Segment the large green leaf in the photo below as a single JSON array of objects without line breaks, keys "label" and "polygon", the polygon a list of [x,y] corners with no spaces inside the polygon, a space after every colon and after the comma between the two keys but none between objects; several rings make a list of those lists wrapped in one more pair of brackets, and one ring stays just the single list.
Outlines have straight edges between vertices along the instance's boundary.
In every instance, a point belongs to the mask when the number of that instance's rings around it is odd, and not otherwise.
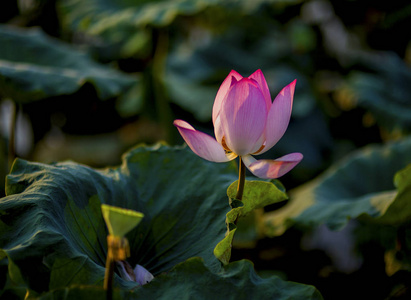
[{"label": "large green leaf", "polygon": [[90,0],[82,1],[70,0],[59,3],[61,7],[67,15],[66,18],[72,22],[74,27],[78,27],[83,29],[87,29],[96,34],[112,30],[120,31],[123,26],[143,26],[148,25],[163,26],[168,25],[179,15],[189,15],[197,12],[209,5],[217,3],[217,0],[198,1],[181,0],[163,1],[159,0],[155,1],[144,1],[122,0],[118,1],[110,0],[101,0],[103,1]]},{"label": "large green leaf", "polygon": [[322,175],[310,182],[297,188],[290,192],[291,201],[281,209],[266,214],[264,218],[266,234],[271,235],[280,235],[290,226],[295,223],[308,226],[317,226],[324,223],[332,229],[340,229],[352,218],[363,217],[369,220],[370,218],[375,222],[381,222],[396,225],[403,223],[411,217],[411,168],[406,166],[411,163],[411,138],[403,141],[382,146],[369,146],[351,155],[331,168]]},{"label": "large green leaf", "polygon": [[92,36],[98,36],[98,42],[106,42],[104,46],[110,48],[120,56],[125,57],[144,55],[151,52],[153,45],[151,28],[163,28],[171,25],[180,16],[195,16],[209,8],[213,8],[217,10],[212,19],[218,14],[215,26],[220,28],[221,22],[238,15],[232,12],[235,7],[237,12],[252,13],[263,4],[276,1],[265,0],[253,1],[244,0],[238,1],[198,0],[145,0],[141,1],[125,0],[66,0],[58,2],[58,8],[64,28],[85,33]]},{"label": "large green leaf", "polygon": [[38,29],[20,29],[4,25],[0,25],[0,32],[0,86],[0,96],[9,97],[16,101],[25,103],[49,97],[74,93],[87,82],[91,83],[96,88],[99,98],[106,99],[120,95],[137,82],[134,78],[109,67],[97,63],[87,54],[74,47],[49,37]]},{"label": "large green leaf", "polygon": [[[256,274],[251,263],[245,260],[232,263],[222,269],[218,272],[211,272],[200,258],[196,257],[188,260],[178,265],[168,273],[159,276],[149,284],[144,286],[133,292],[128,292],[115,290],[113,299],[228,299],[274,299],[278,300],[287,299],[303,299],[307,300],[322,299],[321,295],[314,287],[290,282],[286,282],[275,276],[263,279]],[[62,299],[104,299],[105,295],[105,291],[101,288],[80,286],[75,286],[69,288],[59,289],[46,294],[37,299],[41,300]]]},{"label": "large green leaf", "polygon": [[[29,162],[19,159],[15,161],[11,174],[7,176],[6,191],[7,196],[0,201],[0,258],[8,258],[10,278],[37,291],[43,291],[71,284],[102,284],[106,255],[106,237],[108,233],[101,212],[101,203],[132,209],[143,213],[145,217],[138,226],[127,234],[131,250],[129,262],[132,266],[140,263],[155,276],[170,269],[176,264],[194,256],[202,256],[207,266],[214,270],[220,269],[220,264],[213,254],[213,248],[224,236],[225,229],[224,218],[229,209],[226,193],[227,186],[235,179],[236,171],[233,164],[218,164],[204,161],[187,149],[158,146],[152,148],[138,147],[125,155],[121,166],[113,169],[97,170],[71,162],[49,165]],[[120,284],[127,284],[120,280]]]},{"label": "large green leaf", "polygon": [[[30,292],[30,298],[35,298],[37,293],[47,292],[38,299],[99,299],[104,297],[105,293],[101,286],[107,249],[106,240],[107,232],[100,208],[101,203],[139,210],[145,215],[138,227],[126,234],[132,248],[129,263],[142,265],[156,276],[152,282],[133,292],[116,289],[113,299],[175,299],[187,294],[197,299],[206,299],[218,293],[228,299],[236,299],[240,296],[285,299],[322,299],[314,287],[282,281],[277,277],[262,279],[254,272],[251,262],[243,261],[232,263],[223,268],[212,253],[214,245],[224,237],[225,227],[223,221],[228,208],[226,190],[236,173],[233,164],[216,164],[202,160],[186,148],[171,148],[162,145],[150,148],[139,147],[126,154],[120,167],[111,169],[97,170],[74,163],[60,163],[48,165],[16,159],[11,173],[7,178],[6,197],[0,200],[0,261],[8,263],[8,278],[12,281],[6,287],[6,295],[20,295],[26,287]],[[136,284],[128,283],[117,277],[117,283],[121,287],[135,288]],[[71,287],[80,284],[95,287]]]},{"label": "large green leaf", "polygon": [[362,106],[372,113],[379,125],[391,131],[398,131],[407,133],[411,133],[411,101],[409,97],[411,93],[411,87],[409,83],[411,80],[411,68],[395,54],[384,54],[386,55],[368,56],[364,59],[367,65],[371,67],[373,72],[367,72],[354,71],[350,73],[347,81],[347,85],[350,90],[355,101],[358,101],[358,105]]},{"label": "large green leaf", "polygon": [[218,3],[216,0],[175,0],[167,1],[155,0],[157,1],[107,0],[100,1],[92,0],[86,0],[82,1],[72,0],[59,1],[59,11],[63,22],[63,26],[72,30],[86,33],[93,36],[98,36],[101,40],[106,42],[107,46],[117,48],[113,50],[119,53],[121,57],[128,57],[137,54],[143,54],[151,51],[152,43],[151,31],[147,26],[163,27],[171,24],[178,15],[192,15],[201,11],[210,5]]}]

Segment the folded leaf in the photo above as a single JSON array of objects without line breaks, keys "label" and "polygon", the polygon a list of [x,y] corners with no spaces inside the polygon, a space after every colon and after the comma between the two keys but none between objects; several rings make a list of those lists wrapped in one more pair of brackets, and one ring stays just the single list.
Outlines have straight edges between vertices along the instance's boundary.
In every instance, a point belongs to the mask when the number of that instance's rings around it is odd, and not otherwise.
[{"label": "folded leaf", "polygon": [[281,185],[276,179],[271,182],[261,181],[246,180],[244,190],[242,201],[235,199],[238,181],[233,182],[227,189],[227,194],[232,208],[226,215],[227,232],[225,237],[217,245],[214,250],[214,255],[225,265],[229,263],[231,255],[231,249],[234,236],[237,229],[236,223],[239,218],[244,217],[251,213],[254,210],[287,199],[287,197]]},{"label": "folded leaf", "polygon": [[109,234],[115,236],[119,237],[123,237],[132,229],[139,224],[144,216],[142,213],[128,209],[125,209],[104,204],[101,205],[103,217],[105,221],[108,228]]}]

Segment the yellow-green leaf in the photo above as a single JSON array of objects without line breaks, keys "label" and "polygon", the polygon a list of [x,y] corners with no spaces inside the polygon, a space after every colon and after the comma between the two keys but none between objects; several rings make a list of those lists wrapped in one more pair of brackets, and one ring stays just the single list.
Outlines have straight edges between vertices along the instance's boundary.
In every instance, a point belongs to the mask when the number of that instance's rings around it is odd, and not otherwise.
[{"label": "yellow-green leaf", "polygon": [[124,237],[128,232],[138,225],[144,216],[141,212],[138,212],[130,209],[126,209],[105,204],[102,204],[101,207],[103,216],[110,234],[116,236],[120,237]]}]

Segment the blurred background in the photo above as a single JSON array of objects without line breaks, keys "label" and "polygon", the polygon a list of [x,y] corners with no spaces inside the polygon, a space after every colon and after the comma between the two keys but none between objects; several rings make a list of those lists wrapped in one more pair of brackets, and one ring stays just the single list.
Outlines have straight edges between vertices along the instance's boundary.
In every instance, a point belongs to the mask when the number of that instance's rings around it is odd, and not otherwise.
[{"label": "blurred background", "polygon": [[[164,1],[110,0],[21,0],[3,2],[0,15],[0,177],[4,178],[9,169],[9,157],[15,155],[30,160],[49,163],[55,161],[70,160],[96,167],[114,166],[121,163],[121,154],[139,143],[151,144],[160,141],[179,146],[184,142],[171,122],[177,118],[185,119],[197,129],[213,134],[211,110],[219,86],[232,68],[247,77],[257,69],[263,70],[273,99],[286,84],[297,78],[292,117],[288,130],[276,147],[264,154],[264,158],[275,158],[291,152],[302,152],[305,158],[294,170],[280,179],[288,191],[312,179],[350,152],[366,145],[404,139],[411,131],[411,3],[407,1],[336,0],[286,1],[264,0],[176,0]],[[367,248],[368,260],[309,247],[324,238],[338,249],[353,248],[342,231],[329,235],[327,228],[321,228],[321,234],[312,236],[304,245],[312,250],[304,250],[302,232],[292,229],[276,239],[262,239],[250,249],[240,249],[233,253],[235,259],[250,258],[262,274],[275,272],[291,280],[315,285],[327,299],[386,299],[396,284],[395,279],[387,277],[381,264],[381,249]],[[373,277],[372,285],[363,283],[371,273]],[[0,183],[0,196],[4,196],[4,179]],[[399,279],[402,284],[411,283],[411,277]],[[336,264],[330,257],[330,252],[339,257]]]}]

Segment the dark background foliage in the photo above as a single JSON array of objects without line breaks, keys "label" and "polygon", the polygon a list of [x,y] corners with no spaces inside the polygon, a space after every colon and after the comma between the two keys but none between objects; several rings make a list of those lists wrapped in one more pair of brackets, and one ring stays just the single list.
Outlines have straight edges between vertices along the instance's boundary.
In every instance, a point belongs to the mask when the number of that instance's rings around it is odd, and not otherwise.
[{"label": "dark background foliage", "polygon": [[[83,53],[93,64],[106,68],[113,78],[101,83],[89,78],[75,82],[73,89],[32,95],[32,91],[23,89],[18,77],[8,77],[3,68],[7,62],[30,62],[23,49],[41,39],[22,41],[20,47],[14,46],[12,53],[0,52],[0,120],[0,175],[2,179],[8,172],[8,147],[14,106],[17,112],[16,141],[16,154],[26,159],[47,163],[69,159],[96,167],[120,164],[123,151],[137,144],[164,141],[172,145],[181,145],[183,141],[171,122],[177,118],[185,119],[198,129],[212,134],[211,109],[218,87],[232,68],[246,76],[260,68],[264,72],[273,97],[287,84],[296,78],[297,82],[292,119],[284,137],[264,158],[274,158],[290,152],[302,152],[305,158],[300,165],[280,180],[288,190],[304,184],[352,151],[373,143],[381,144],[404,139],[411,133],[411,42],[411,4],[407,1],[312,0],[308,1],[134,1],[120,0],[82,1],[35,0],[31,1],[7,1],[0,10],[0,21],[6,30],[39,31],[50,44],[50,54],[40,64],[39,53],[32,52],[34,66],[62,66],[55,56],[55,42],[63,43],[69,53]],[[388,277],[381,239],[385,232],[366,232],[367,226],[360,226],[354,242],[341,237],[337,240],[342,243],[353,243],[360,261],[351,268],[334,262],[329,252],[306,246],[307,229],[293,228],[278,238],[262,238],[251,248],[233,250],[234,259],[250,258],[258,271],[281,273],[286,279],[315,285],[326,299],[399,299],[410,294],[411,273],[402,271]],[[124,75],[121,88],[102,97],[102,89]],[[0,195],[4,196],[4,180],[0,185]],[[278,204],[265,210],[275,210]]]}]

